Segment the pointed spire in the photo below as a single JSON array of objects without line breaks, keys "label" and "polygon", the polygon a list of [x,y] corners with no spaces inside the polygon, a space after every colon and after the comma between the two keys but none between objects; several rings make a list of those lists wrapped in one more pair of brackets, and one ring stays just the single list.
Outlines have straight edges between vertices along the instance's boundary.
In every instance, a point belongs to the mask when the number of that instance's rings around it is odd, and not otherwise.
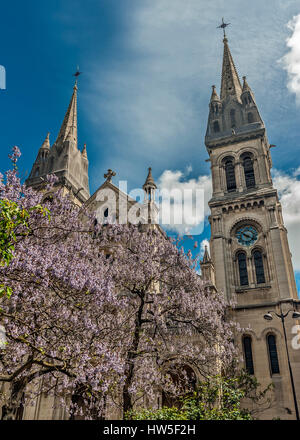
[{"label": "pointed spire", "polygon": [[82,157],[85,159],[87,159],[87,153],[86,144],[84,144],[84,147],[82,151]]},{"label": "pointed spire", "polygon": [[50,148],[50,142],[49,138],[50,134],[49,131],[40,149],[45,149],[49,150]]},{"label": "pointed spire", "polygon": [[246,77],[247,76],[243,76],[243,87],[242,91],[243,93],[247,91],[250,91],[251,93],[251,89],[247,82]]},{"label": "pointed spire", "polygon": [[220,101],[220,99],[216,91],[216,86],[214,85],[213,84],[212,89],[211,102],[216,101]]},{"label": "pointed spire", "polygon": [[153,178],[152,173],[152,169],[150,166],[148,170],[148,175],[145,182],[143,186],[143,189],[150,188],[154,188],[156,189],[157,187]]},{"label": "pointed spire", "polygon": [[75,141],[77,147],[77,89],[78,91],[77,84],[77,79],[73,88],[73,92],[69,106],[64,118],[59,134],[55,143],[59,144],[63,143],[66,139]]},{"label": "pointed spire", "polygon": [[222,69],[221,92],[221,100],[222,100],[231,95],[236,97],[239,101],[242,91],[241,85],[233,59],[228,45],[228,41],[226,37],[223,39],[224,44],[223,65]]},{"label": "pointed spire", "polygon": [[208,247],[209,246],[205,245],[205,250],[203,258],[202,263],[207,263],[211,262],[211,260],[210,256],[208,252]]}]

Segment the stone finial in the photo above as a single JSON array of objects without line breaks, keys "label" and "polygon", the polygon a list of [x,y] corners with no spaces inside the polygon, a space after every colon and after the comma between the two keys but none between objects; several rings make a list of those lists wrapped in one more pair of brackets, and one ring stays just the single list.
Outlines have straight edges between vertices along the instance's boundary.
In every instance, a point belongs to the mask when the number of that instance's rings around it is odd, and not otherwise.
[{"label": "stone finial", "polygon": [[251,91],[251,89],[247,82],[246,77],[247,76],[243,76],[243,87],[242,91],[243,93],[247,91]]},{"label": "stone finial", "polygon": [[86,159],[87,159],[87,150],[86,145],[85,143],[82,151],[82,157]]},{"label": "stone finial", "polygon": [[205,249],[203,258],[202,263],[210,263],[211,261],[211,259],[208,251],[208,247],[209,246],[205,245]]},{"label": "stone finial", "polygon": [[216,91],[216,86],[214,85],[213,84],[212,89],[211,102],[216,101],[220,101],[220,99]]},{"label": "stone finial", "polygon": [[49,151],[50,147],[50,143],[49,136],[50,138],[50,133],[49,131],[41,147],[41,149],[48,149]]},{"label": "stone finial", "polygon": [[110,169],[109,168],[106,174],[104,174],[104,178],[105,178],[107,182],[111,182],[112,178],[112,177],[116,176],[116,173]]},{"label": "stone finial", "polygon": [[143,186],[143,189],[151,188],[155,188],[156,189],[157,187],[153,178],[152,173],[152,169],[150,166],[148,169],[148,174],[145,182]]}]

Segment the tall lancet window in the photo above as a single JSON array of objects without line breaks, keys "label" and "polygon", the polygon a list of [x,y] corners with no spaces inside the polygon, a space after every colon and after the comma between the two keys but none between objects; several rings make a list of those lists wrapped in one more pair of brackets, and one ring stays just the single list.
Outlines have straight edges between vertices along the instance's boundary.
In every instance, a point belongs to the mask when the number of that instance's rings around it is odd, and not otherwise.
[{"label": "tall lancet window", "polygon": [[253,252],[254,266],[255,266],[256,278],[257,284],[261,284],[265,283],[265,276],[263,260],[263,256],[261,251],[260,250],[256,250]]},{"label": "tall lancet window", "polygon": [[251,188],[255,187],[255,177],[254,173],[253,162],[250,156],[245,156],[243,160],[244,173],[245,177],[246,186],[247,188]]},{"label": "tall lancet window", "polygon": [[252,340],[250,336],[244,336],[243,339],[243,346],[245,362],[245,367],[249,374],[253,375],[254,373],[254,367],[252,351]]},{"label": "tall lancet window", "polygon": [[230,191],[235,191],[236,189],[235,169],[234,164],[232,159],[228,159],[225,163],[225,170],[226,178],[227,190]]},{"label": "tall lancet window", "polygon": [[279,365],[278,356],[277,352],[276,339],[275,335],[271,334],[270,333],[267,337],[267,342],[269,357],[270,365],[271,375],[280,373]]},{"label": "tall lancet window", "polygon": [[240,284],[241,286],[245,286],[249,284],[248,280],[247,263],[247,258],[245,252],[239,252],[237,256],[238,264],[239,276],[240,280]]},{"label": "tall lancet window", "polygon": [[240,252],[237,254],[238,268],[240,280],[240,285],[243,286],[248,286],[249,282],[248,278],[247,261],[247,257],[245,253],[246,252]]}]

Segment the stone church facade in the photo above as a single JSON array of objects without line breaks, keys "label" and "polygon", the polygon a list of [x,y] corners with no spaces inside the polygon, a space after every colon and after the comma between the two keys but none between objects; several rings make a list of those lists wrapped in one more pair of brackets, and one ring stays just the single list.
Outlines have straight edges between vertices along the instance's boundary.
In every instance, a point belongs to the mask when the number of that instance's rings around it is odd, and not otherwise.
[{"label": "stone church facade", "polygon": [[[236,299],[234,315],[242,328],[249,328],[240,338],[238,342],[244,357],[244,366],[264,386],[274,382],[274,403],[270,409],[260,415],[265,418],[295,419],[295,405],[282,323],[273,313],[284,314],[289,310],[296,311],[300,308],[286,230],[277,191],[273,186],[271,175],[272,160],[266,130],[252,91],[244,77],[241,85],[228,44],[228,40],[224,36],[224,49],[220,97],[213,86],[209,109],[209,115],[205,142],[211,166],[213,193],[209,205],[211,213],[210,217],[211,233],[210,243],[211,259],[214,268],[216,288],[224,291],[228,300]],[[300,351],[292,348],[293,328],[298,322],[290,312],[285,321],[291,368],[293,373],[295,394],[300,405]],[[264,316],[271,313],[273,320],[265,320]]]},{"label": "stone church facade", "polygon": [[[286,230],[283,220],[282,211],[277,192],[273,185],[270,171],[272,163],[267,133],[252,91],[245,76],[241,84],[228,44],[228,40],[224,36],[224,49],[220,97],[214,85],[210,101],[208,123],[205,142],[211,166],[213,194],[209,204],[211,214],[209,218],[211,227],[210,256],[206,248],[201,265],[203,279],[211,285],[224,292],[228,300],[235,300],[234,317],[245,330],[237,342],[244,360],[241,366],[256,376],[262,387],[274,382],[274,401],[271,407],[260,414],[260,418],[296,419],[295,396],[300,407],[300,350],[292,349],[293,327],[299,323],[290,313],[285,320],[290,364],[294,379],[294,391],[291,380],[282,322],[273,312],[277,314],[300,310],[300,303],[297,292]],[[99,202],[97,196],[100,190],[108,189],[114,192],[118,200],[128,208],[136,203],[112,183],[113,174],[110,169],[105,176],[106,180],[94,194],[90,196],[88,178],[88,160],[86,146],[78,149],[77,132],[77,84],[75,84],[71,101],[55,143],[50,147],[49,134],[39,151],[26,184],[38,190],[42,187],[45,175],[55,173],[59,180],[58,184],[73,197],[75,204],[88,206],[92,211],[103,207],[102,212],[105,218],[108,208],[103,201]],[[35,407],[25,408],[23,419],[63,419],[68,417],[64,410],[53,410],[52,399],[40,396]],[[158,213],[154,199],[155,185],[150,169],[144,186],[145,200],[149,201],[153,213],[152,224]],[[267,313],[269,320],[263,319]]]}]

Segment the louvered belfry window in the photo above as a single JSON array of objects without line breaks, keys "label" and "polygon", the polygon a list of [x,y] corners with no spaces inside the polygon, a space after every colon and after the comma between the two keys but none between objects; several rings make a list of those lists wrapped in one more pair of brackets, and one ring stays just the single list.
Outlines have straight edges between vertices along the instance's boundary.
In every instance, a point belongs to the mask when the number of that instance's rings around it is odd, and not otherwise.
[{"label": "louvered belfry window", "polygon": [[230,159],[225,162],[225,171],[226,177],[227,189],[228,191],[232,191],[236,190],[235,167],[234,169],[234,166],[233,161]]},{"label": "louvered belfry window", "polygon": [[240,284],[241,286],[245,286],[248,285],[248,281],[247,262],[247,258],[245,253],[244,252],[240,252],[237,257],[238,261],[239,274],[240,280]]},{"label": "louvered belfry window", "polygon": [[252,352],[252,341],[251,337],[247,336],[246,335],[243,339],[243,345],[245,361],[246,371],[247,369],[248,373],[253,375],[254,373],[254,368]]},{"label": "louvered belfry window", "polygon": [[230,112],[231,128],[235,128],[236,126],[235,113],[235,109],[231,109]]},{"label": "louvered belfry window", "polygon": [[218,121],[214,121],[213,126],[214,132],[220,132],[220,128],[219,123]]},{"label": "louvered belfry window", "polygon": [[273,334],[269,334],[267,338],[268,349],[269,355],[270,364],[271,374],[280,374],[278,357],[276,343],[276,338]]},{"label": "louvered belfry window", "polygon": [[261,251],[257,250],[253,252],[253,254],[255,269],[256,274],[256,278],[257,284],[261,284],[265,283],[265,277],[263,261],[263,256]]},{"label": "louvered belfry window", "polygon": [[248,188],[255,187],[255,178],[253,164],[252,160],[250,156],[246,156],[244,159],[243,164],[245,177],[246,187]]}]

